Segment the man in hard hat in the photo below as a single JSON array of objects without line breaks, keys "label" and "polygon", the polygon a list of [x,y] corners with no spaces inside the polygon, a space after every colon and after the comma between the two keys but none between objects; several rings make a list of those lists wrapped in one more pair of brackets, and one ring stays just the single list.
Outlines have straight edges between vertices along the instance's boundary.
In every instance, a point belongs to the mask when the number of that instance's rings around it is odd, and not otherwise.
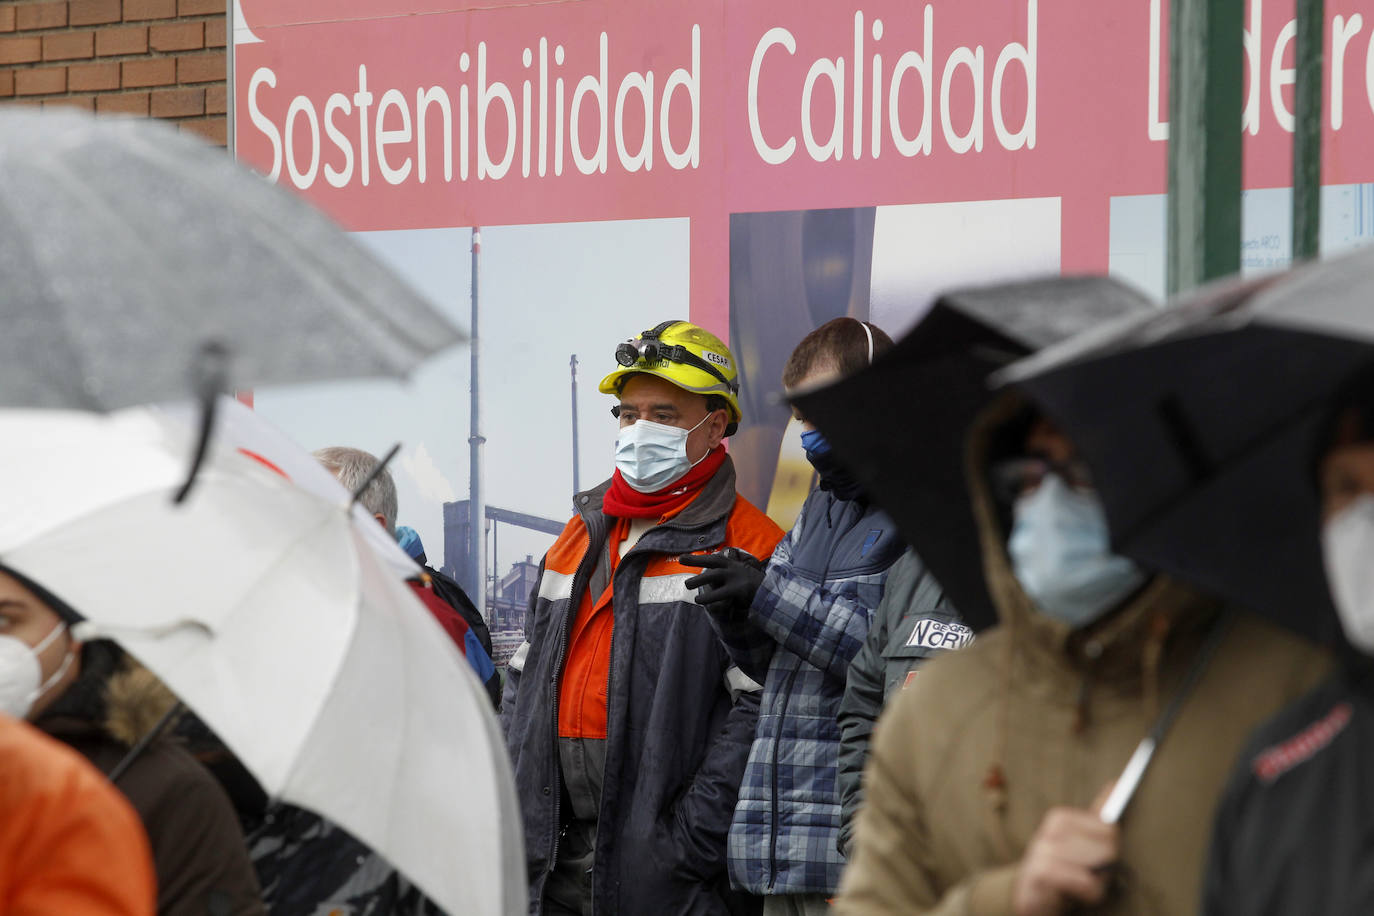
[{"label": "man in hard hat", "polygon": [[611,411],[620,423],[612,478],[574,498],[575,516],[545,556],[526,624],[526,640],[509,662],[502,718],[522,805],[533,914],[736,913],[745,902],[730,890],[725,865],[725,841],[757,720],[759,687],[734,667],[711,622],[684,584],[697,570],[679,564],[679,555],[732,548],[767,558],[784,533],[735,491],[735,469],[721,442],[740,422],[736,360],[719,338],[686,321],[666,321],[615,348],[618,367],[603,379],[598,389],[619,399]]}]

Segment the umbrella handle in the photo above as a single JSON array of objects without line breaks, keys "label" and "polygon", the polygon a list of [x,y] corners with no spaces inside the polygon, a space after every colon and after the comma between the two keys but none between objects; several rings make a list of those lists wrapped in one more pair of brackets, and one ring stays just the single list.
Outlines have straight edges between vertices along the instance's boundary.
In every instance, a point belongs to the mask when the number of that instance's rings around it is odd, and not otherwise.
[{"label": "umbrella handle", "polygon": [[212,342],[204,345],[194,368],[196,390],[201,403],[201,423],[187,478],[174,497],[173,504],[182,504],[190,493],[209,448],[217,412],[219,394],[226,388],[228,351],[223,345]]},{"label": "umbrella handle", "polygon": [[138,740],[110,772],[107,777],[113,785],[129,768],[132,764],[167,728],[186,708],[178,699],[172,706],[152,728]]}]

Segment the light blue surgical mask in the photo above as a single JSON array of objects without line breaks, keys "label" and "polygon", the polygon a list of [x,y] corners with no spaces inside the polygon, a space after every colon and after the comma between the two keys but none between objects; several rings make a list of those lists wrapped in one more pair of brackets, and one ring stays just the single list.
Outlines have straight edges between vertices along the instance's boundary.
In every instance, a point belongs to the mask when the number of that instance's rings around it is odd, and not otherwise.
[{"label": "light blue surgical mask", "polygon": [[697,463],[689,460],[686,447],[688,435],[713,415],[709,412],[696,426],[686,429],[641,419],[619,431],[615,444],[616,465],[626,483],[633,489],[642,493],[653,493],[680,479]]},{"label": "light blue surgical mask", "polygon": [[1106,515],[1096,494],[1073,489],[1056,474],[1048,474],[1034,491],[1018,499],[1014,506],[1014,520],[1008,551],[1017,580],[1042,613],[1077,628],[1097,620],[1145,583],[1147,576],[1133,561],[1111,553]]}]

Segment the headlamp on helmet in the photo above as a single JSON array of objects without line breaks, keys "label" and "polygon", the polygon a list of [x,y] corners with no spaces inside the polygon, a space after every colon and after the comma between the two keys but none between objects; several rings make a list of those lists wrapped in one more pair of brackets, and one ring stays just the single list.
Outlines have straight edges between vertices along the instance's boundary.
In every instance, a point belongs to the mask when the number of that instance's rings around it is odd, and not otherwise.
[{"label": "headlamp on helmet", "polygon": [[718,400],[727,412],[729,421],[726,436],[734,432],[741,418],[738,399],[739,383],[734,358],[723,342],[705,330],[686,321],[667,320],[629,340],[617,344],[614,353],[618,367],[600,381],[598,388],[602,393],[618,395],[628,376],[637,373],[655,375],[687,391]]},{"label": "headlamp on helmet", "polygon": [[737,393],[739,388],[737,379],[728,379],[718,367],[696,355],[683,346],[663,343],[656,337],[664,328],[677,323],[673,321],[664,323],[636,338],[629,340],[618,345],[615,352],[616,361],[622,366],[629,368],[642,361],[651,364],[664,360],[692,366],[713,376],[728,387],[732,393]]}]

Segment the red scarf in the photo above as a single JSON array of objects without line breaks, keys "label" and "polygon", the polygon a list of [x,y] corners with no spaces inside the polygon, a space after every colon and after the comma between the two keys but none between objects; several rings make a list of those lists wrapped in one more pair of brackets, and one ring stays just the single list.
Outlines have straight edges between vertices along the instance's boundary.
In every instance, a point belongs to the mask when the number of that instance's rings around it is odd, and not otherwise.
[{"label": "red scarf", "polygon": [[719,445],[682,477],[660,490],[650,493],[641,493],[628,485],[618,469],[614,472],[610,486],[603,500],[603,512],[618,518],[658,518],[677,511],[691,501],[725,461],[726,451],[723,445]]}]

